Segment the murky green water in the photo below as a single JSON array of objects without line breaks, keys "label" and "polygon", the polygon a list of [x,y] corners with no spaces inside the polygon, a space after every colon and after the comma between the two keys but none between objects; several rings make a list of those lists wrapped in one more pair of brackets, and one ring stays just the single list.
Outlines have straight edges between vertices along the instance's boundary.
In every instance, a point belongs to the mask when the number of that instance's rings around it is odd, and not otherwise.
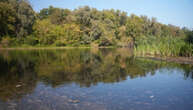
[{"label": "murky green water", "polygon": [[22,50],[0,51],[0,110],[193,110],[193,65],[189,65],[173,63],[170,63],[141,58],[134,58],[128,49],[66,49],[62,50]]}]

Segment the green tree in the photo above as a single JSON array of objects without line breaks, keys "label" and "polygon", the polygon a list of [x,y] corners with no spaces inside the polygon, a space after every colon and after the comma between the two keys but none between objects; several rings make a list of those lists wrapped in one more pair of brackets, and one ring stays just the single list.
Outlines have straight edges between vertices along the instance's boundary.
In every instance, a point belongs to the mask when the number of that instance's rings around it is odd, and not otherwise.
[{"label": "green tree", "polygon": [[52,24],[49,19],[46,19],[42,20],[37,20],[33,27],[34,33],[34,34],[38,39],[40,44],[43,45],[49,45],[53,44],[56,39],[56,34],[53,34],[53,31],[55,27],[56,26]]},{"label": "green tree", "polygon": [[[135,41],[137,37],[141,37],[143,31],[142,28],[143,30],[142,25],[142,21],[143,23],[142,19],[141,19],[137,16],[133,14],[133,15],[130,16],[127,22],[126,26],[126,30],[127,36],[131,37],[133,40],[134,41]],[[135,44],[136,46],[136,41]]]},{"label": "green tree", "polygon": [[7,34],[13,35],[15,30],[15,26],[14,25],[16,21],[16,13],[12,5],[9,4],[5,2],[0,2],[0,37],[4,36],[5,35],[9,35]]},{"label": "green tree", "polygon": [[19,0],[17,1],[18,5],[16,9],[17,11],[17,18],[16,29],[16,33],[17,37],[24,37],[32,33],[32,27],[34,23],[35,19],[35,13],[32,8],[28,1],[24,0]]}]

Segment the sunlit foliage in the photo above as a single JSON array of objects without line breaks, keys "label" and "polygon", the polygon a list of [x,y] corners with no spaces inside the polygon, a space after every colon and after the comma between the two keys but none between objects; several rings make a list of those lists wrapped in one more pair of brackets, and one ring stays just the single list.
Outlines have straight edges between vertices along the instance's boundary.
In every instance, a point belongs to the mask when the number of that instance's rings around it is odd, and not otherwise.
[{"label": "sunlit foliage", "polygon": [[112,10],[102,10],[100,11],[94,8],[91,8],[87,6],[78,8],[74,10],[56,8],[52,6],[42,9],[39,13],[35,13],[32,8],[29,2],[25,0],[10,0],[6,1],[0,1],[0,34],[1,46],[5,47],[26,45],[33,46],[92,46],[96,47],[101,46],[127,47],[134,48],[142,53],[155,53],[160,55],[185,56],[193,56],[193,32],[189,29],[185,28],[181,29],[181,28],[170,24],[168,25],[162,24],[157,21],[156,18],[149,18],[146,16],[138,16],[133,14],[129,15],[125,12],[118,10],[110,9]]}]

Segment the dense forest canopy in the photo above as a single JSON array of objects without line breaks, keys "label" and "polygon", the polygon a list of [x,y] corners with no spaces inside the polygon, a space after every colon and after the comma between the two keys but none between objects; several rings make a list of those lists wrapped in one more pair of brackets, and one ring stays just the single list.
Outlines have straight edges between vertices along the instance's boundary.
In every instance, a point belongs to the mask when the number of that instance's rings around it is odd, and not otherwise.
[{"label": "dense forest canopy", "polygon": [[185,28],[181,28],[173,25],[169,25],[163,24],[157,21],[156,18],[149,18],[146,16],[137,16],[133,14],[129,15],[125,12],[118,10],[110,9],[112,10],[104,10],[100,11],[94,8],[91,8],[87,6],[83,7],[73,10],[57,8],[51,6],[43,9],[38,13],[33,10],[29,2],[25,0],[0,0],[0,38],[2,47],[29,46],[90,46],[94,47],[103,46],[128,47],[133,47],[137,50],[142,51],[147,51],[151,53],[157,54],[168,55],[174,55],[193,56],[193,31],[189,29]]}]

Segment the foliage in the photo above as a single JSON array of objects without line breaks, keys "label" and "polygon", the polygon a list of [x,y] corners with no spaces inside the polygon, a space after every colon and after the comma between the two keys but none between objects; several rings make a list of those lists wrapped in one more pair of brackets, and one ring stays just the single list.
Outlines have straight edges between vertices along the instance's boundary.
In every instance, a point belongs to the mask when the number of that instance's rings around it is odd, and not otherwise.
[{"label": "foliage", "polygon": [[16,21],[15,17],[16,15],[16,13],[13,7],[13,6],[10,5],[10,4],[2,2],[0,2],[0,37],[4,36],[4,35],[8,34],[12,35],[13,34],[15,29],[14,25]]},{"label": "foliage", "polygon": [[182,29],[176,26],[170,24],[168,25],[162,24],[157,21],[156,18],[151,18],[151,19],[146,16],[139,16],[132,14],[128,17],[127,14],[128,13],[113,9],[109,10],[104,10],[100,11],[94,8],[91,8],[87,6],[83,7],[73,10],[57,8],[51,6],[48,8],[41,9],[39,13],[35,13],[32,8],[28,1],[24,0],[9,0],[7,1],[0,1],[0,40],[6,41],[7,38],[1,38],[4,36],[12,36],[10,37],[16,40],[13,46],[25,45],[29,45],[33,46],[37,45],[42,46],[79,46],[83,45],[90,46],[106,46],[129,47],[134,48],[141,53],[145,53],[158,54],[166,56],[192,56],[193,35],[193,31],[186,28]]},{"label": "foliage", "polygon": [[22,38],[22,37],[26,37],[28,35],[32,33],[32,27],[34,23],[35,19],[35,13],[32,8],[28,1],[26,0],[8,0],[4,1],[0,1],[0,36],[3,36],[9,34],[10,36]]},{"label": "foliage", "polygon": [[4,36],[1,41],[1,46],[4,47],[10,47],[14,45],[15,45],[15,39],[10,37],[11,36]]},{"label": "foliage", "polygon": [[170,36],[164,37],[159,37],[149,36],[148,38],[144,37],[142,39],[138,40],[137,41],[138,46],[136,48],[136,53],[145,54],[147,53],[153,55],[170,56],[192,56],[193,54],[193,50],[192,45],[190,45],[184,42],[184,40],[180,38],[174,38]]}]

